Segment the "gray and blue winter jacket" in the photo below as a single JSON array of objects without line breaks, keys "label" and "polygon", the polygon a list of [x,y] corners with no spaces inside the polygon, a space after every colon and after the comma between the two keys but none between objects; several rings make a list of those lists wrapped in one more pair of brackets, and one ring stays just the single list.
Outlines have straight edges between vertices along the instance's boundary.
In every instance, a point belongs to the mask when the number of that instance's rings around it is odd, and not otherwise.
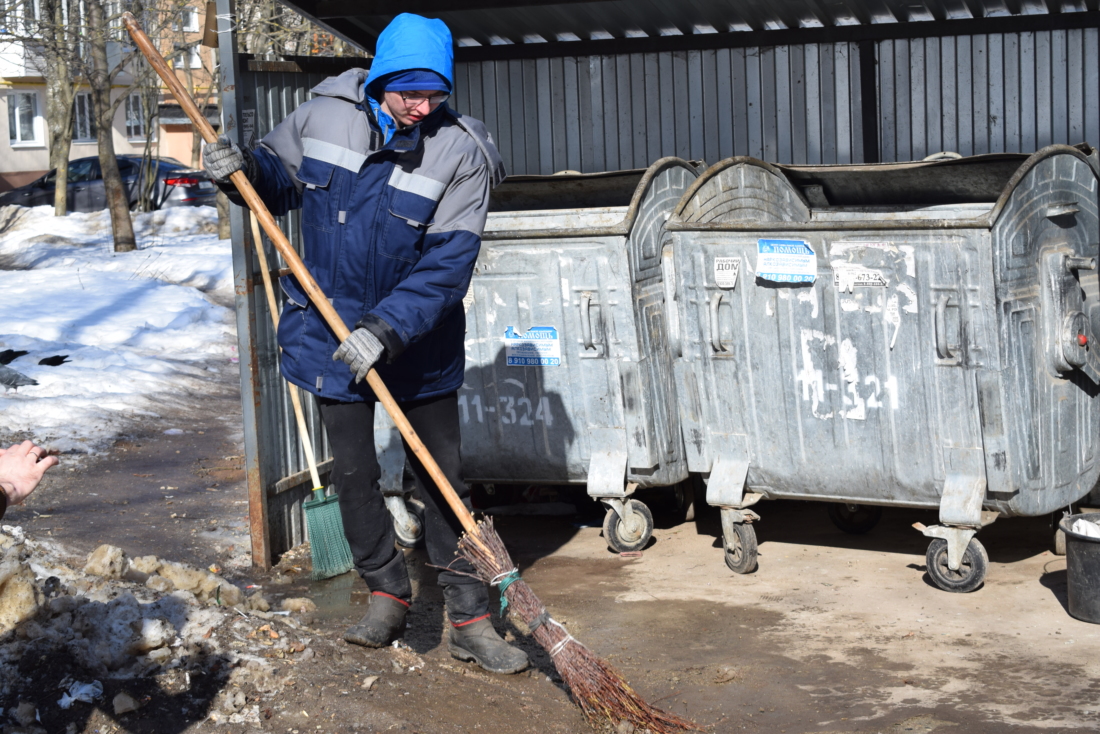
[{"label": "gray and blue winter jacket", "polygon": [[[300,207],[305,263],[346,324],[367,327],[385,346],[386,363],[376,367],[397,400],[435,397],[456,390],[463,382],[465,314],[460,302],[467,291],[486,219],[490,191],[505,175],[501,159],[482,123],[441,106],[415,126],[398,130],[386,144],[364,98],[365,70],[350,70],[313,88],[313,98],[296,109],[252,151],[255,165],[250,176],[260,196],[276,216]],[[278,330],[284,376],[317,396],[344,401],[374,400],[365,382],[356,384],[346,363],[331,358],[339,343],[292,275],[281,279],[287,299]],[[451,78],[451,70],[433,67],[429,56],[424,66]]]}]

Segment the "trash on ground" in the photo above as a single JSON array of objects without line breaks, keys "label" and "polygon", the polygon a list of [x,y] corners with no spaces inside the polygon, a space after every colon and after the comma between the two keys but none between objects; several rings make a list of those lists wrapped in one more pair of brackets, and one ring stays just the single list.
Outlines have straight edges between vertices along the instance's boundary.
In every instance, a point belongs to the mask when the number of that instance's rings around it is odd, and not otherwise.
[{"label": "trash on ground", "polygon": [[62,709],[69,709],[73,703],[78,701],[86,703],[92,703],[97,699],[103,695],[103,684],[99,681],[94,681],[90,683],[74,682],[58,702],[58,704]]}]

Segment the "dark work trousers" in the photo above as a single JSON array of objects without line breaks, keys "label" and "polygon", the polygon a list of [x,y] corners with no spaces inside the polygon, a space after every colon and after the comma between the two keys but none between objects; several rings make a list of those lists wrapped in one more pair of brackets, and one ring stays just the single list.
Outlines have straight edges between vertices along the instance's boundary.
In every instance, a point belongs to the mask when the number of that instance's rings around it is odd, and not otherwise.
[{"label": "dark work trousers", "polygon": [[[319,399],[321,414],[333,452],[332,484],[338,494],[344,529],[357,570],[371,591],[392,595],[406,602],[411,601],[412,589],[402,552],[395,547],[396,538],[392,517],[386,507],[379,483],[380,477],[373,432],[375,402],[341,402]],[[425,504],[424,535],[430,563],[462,572],[440,571],[438,580],[444,591],[449,619],[454,625],[469,621],[488,614],[488,594],[483,582],[461,574],[475,572],[469,563],[456,557],[457,539],[463,528],[424,467],[405,443],[405,452],[415,473],[420,498]],[[461,476],[460,433],[456,392],[444,396],[400,403],[408,420],[468,509],[471,505],[469,491]]]}]

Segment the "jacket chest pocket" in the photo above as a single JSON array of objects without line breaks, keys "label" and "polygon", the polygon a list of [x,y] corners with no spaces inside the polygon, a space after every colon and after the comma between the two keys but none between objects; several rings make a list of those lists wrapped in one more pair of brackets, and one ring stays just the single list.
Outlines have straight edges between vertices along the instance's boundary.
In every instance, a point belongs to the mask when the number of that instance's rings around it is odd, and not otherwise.
[{"label": "jacket chest pocket", "polygon": [[386,234],[380,248],[382,253],[387,257],[412,263],[417,262],[421,256],[424,236],[429,225],[432,222],[437,201],[397,189],[392,196],[386,228]]},{"label": "jacket chest pocket", "polygon": [[296,177],[305,185],[302,194],[302,226],[325,232],[333,232],[336,226],[339,207],[339,185],[341,177],[333,164],[307,157],[303,159]]}]

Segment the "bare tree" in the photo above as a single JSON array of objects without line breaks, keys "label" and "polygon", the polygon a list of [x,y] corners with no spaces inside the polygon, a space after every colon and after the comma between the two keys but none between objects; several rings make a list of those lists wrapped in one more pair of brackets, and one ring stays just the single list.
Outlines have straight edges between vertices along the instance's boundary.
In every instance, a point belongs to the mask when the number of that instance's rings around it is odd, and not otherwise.
[{"label": "bare tree", "polygon": [[108,59],[108,41],[109,29],[103,5],[100,0],[86,0],[91,63],[84,71],[89,83],[97,127],[97,138],[99,159],[112,226],[115,252],[123,252],[136,250],[136,240],[130,215],[128,197],[122,183],[113,141],[113,119],[119,103],[128,95],[123,94],[114,101],[111,100],[112,82],[123,68],[122,62],[111,68]]},{"label": "bare tree", "polygon": [[73,0],[42,0],[40,25],[46,71],[46,120],[49,142],[50,167],[56,171],[54,204],[56,217],[67,215],[68,173],[68,164],[73,136],[73,123],[76,94],[76,86],[73,82],[73,54],[77,45],[73,42],[72,23],[77,20],[76,15],[77,6]]},{"label": "bare tree", "polygon": [[[150,65],[135,58],[133,65],[134,90],[140,100],[140,109],[135,112],[140,116],[142,129],[146,131],[144,147],[137,185],[136,210],[143,212],[152,211],[158,207],[160,202],[154,200],[158,173],[159,136],[151,134],[155,127],[158,115],[158,107],[160,87],[159,79]],[[133,115],[135,110],[128,110],[129,114]]]},{"label": "bare tree", "polygon": [[[182,73],[181,81],[200,110],[205,111],[210,104],[219,102],[218,84],[219,74],[217,66],[212,62],[213,54],[208,58],[199,52],[201,45],[201,31],[190,30],[181,15],[179,22],[174,22],[171,27],[173,32],[168,38],[173,47],[173,68]],[[198,126],[192,126],[191,166],[198,169],[201,165],[201,154],[202,138]],[[194,13],[196,18],[198,9],[190,4],[190,0],[183,0],[183,5],[178,8],[176,12]],[[198,67],[194,66],[197,59]]]},{"label": "bare tree", "polygon": [[320,29],[307,19],[295,13],[276,0],[238,0],[236,7],[238,22],[238,42],[242,51],[270,58],[285,56],[366,56],[362,51]]},{"label": "bare tree", "polygon": [[5,21],[2,33],[5,39],[21,44],[29,65],[46,80],[46,121],[50,167],[56,171],[55,203],[55,215],[64,216],[67,212],[67,167],[72,138],[72,128],[75,87],[73,80],[74,36],[71,25],[77,0],[17,0],[8,4],[4,9]]}]

